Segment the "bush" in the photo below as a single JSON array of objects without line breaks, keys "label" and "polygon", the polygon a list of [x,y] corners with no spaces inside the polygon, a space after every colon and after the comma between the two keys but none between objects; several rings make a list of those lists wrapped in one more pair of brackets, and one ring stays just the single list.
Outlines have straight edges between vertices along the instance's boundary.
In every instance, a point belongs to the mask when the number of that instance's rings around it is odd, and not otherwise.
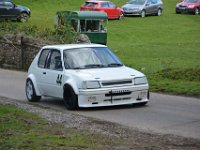
[{"label": "bush", "polygon": [[9,33],[16,34],[23,33],[26,35],[30,36],[44,40],[51,41],[53,41],[53,43],[61,43],[59,44],[68,43],[74,43],[75,40],[77,36],[78,35],[70,25],[61,26],[61,27],[53,29],[45,28],[41,31],[40,29],[39,31],[37,26],[28,26],[22,25],[24,26],[18,26],[20,25],[14,22],[2,22],[0,25],[0,37],[2,37],[6,34]]}]

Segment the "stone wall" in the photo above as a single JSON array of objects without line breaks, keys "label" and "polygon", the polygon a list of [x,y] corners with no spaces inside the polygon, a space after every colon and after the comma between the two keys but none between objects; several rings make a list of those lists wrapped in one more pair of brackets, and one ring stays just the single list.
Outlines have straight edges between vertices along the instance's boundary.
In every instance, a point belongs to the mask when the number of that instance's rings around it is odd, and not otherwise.
[{"label": "stone wall", "polygon": [[25,37],[22,35],[6,35],[0,38],[0,67],[3,68],[8,68],[22,70],[28,70],[29,67],[32,61],[37,53],[41,48],[43,46],[47,44],[41,44],[41,41],[33,39],[34,38]]}]

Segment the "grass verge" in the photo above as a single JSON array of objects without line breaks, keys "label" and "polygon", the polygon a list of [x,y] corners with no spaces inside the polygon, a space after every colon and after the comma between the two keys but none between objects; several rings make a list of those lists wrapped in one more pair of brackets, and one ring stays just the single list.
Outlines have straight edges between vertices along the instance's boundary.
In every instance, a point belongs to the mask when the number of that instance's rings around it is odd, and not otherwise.
[{"label": "grass verge", "polygon": [[6,150],[7,149],[39,149],[37,150],[44,149],[74,149],[72,150],[81,149],[102,149],[111,144],[110,142],[106,140],[105,136],[98,134],[91,133],[88,131],[84,131],[76,129],[69,128],[65,128],[59,124],[52,124],[43,119],[42,119],[35,114],[31,113],[18,109],[14,106],[10,105],[0,105],[0,149]]}]

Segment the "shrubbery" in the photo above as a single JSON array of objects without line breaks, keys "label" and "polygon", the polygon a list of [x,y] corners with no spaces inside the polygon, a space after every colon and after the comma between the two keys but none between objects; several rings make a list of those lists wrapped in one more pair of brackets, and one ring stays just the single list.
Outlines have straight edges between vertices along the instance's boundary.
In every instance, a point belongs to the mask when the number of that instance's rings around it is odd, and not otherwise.
[{"label": "shrubbery", "polygon": [[48,28],[44,28],[43,30],[39,30],[37,26],[24,26],[26,25],[20,26],[20,24],[13,22],[1,22],[0,27],[0,37],[2,37],[6,34],[10,33],[14,34],[23,33],[26,35],[30,36],[44,40],[51,41],[54,43],[61,43],[59,44],[68,43],[74,43],[76,38],[78,35],[79,34],[75,32],[73,28],[69,25],[62,26],[54,29],[53,30]]}]

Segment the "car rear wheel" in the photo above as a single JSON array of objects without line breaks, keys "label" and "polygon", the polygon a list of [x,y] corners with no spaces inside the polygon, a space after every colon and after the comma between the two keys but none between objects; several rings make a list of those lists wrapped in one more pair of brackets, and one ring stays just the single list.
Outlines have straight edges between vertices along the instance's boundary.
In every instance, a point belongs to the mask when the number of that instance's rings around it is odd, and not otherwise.
[{"label": "car rear wheel", "polygon": [[194,13],[195,15],[199,15],[200,12],[198,11],[200,11],[199,8],[196,8]]},{"label": "car rear wheel", "polygon": [[64,90],[64,100],[63,98],[64,102],[64,103],[67,109],[71,110],[75,110],[78,109],[78,98],[76,94],[75,94],[73,89],[69,86],[66,86]]},{"label": "car rear wheel", "polygon": [[160,10],[159,8],[156,15],[159,16],[161,16],[162,12],[161,8]]},{"label": "car rear wheel", "polygon": [[26,94],[27,100],[31,102],[35,102],[40,101],[41,97],[42,96],[37,96],[35,90],[34,86],[31,80],[29,79],[27,79],[26,84],[25,90]]},{"label": "car rear wheel", "polygon": [[143,19],[146,15],[146,11],[144,10],[143,11],[142,9],[141,16]]},{"label": "car rear wheel", "polygon": [[27,13],[21,13],[18,20],[21,22],[26,22],[28,20],[29,16]]}]

